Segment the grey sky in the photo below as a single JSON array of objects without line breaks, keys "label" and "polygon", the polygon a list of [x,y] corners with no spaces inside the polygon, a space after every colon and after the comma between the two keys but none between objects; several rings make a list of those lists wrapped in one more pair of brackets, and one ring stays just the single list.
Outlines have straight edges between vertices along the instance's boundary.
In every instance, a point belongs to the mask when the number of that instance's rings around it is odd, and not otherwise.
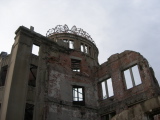
[{"label": "grey sky", "polygon": [[139,52],[146,58],[147,58],[150,64],[153,68],[156,76],[160,84],[160,33],[160,0],[1,0],[0,3],[0,51],[6,51],[10,54],[11,47],[14,41],[15,31],[18,27],[22,25],[27,27],[34,26],[36,32],[45,35],[48,29],[55,27],[57,25],[62,25],[67,24],[71,28],[74,24],[79,28],[81,28],[90,34],[99,49],[99,62],[102,63],[106,61],[111,54],[120,53],[126,50],[131,50]]}]

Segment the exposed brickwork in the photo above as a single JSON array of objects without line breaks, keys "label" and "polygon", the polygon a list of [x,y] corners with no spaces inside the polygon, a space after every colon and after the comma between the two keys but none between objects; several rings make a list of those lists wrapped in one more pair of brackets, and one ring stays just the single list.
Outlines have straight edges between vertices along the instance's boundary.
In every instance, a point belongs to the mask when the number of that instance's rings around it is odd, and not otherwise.
[{"label": "exposed brickwork", "polygon": [[[112,79],[113,88],[114,92],[114,96],[110,98],[102,100],[102,88],[100,82],[98,85],[98,90],[99,95],[100,103],[101,108],[103,108],[102,111],[108,112],[115,111],[118,113],[122,112],[124,110],[133,105],[141,102],[146,100],[147,99],[151,98],[157,94],[160,94],[159,89],[155,89],[157,85],[158,84],[153,83],[150,69],[148,63],[144,57],[138,53],[133,51],[126,51],[120,54],[115,54],[110,57],[107,62],[103,63],[99,68],[98,74],[100,81],[98,82],[102,81],[108,77],[111,77]],[[139,85],[129,89],[126,88],[126,85],[123,72],[126,69],[136,64],[137,64],[139,69],[140,75],[142,82],[143,83]]]},{"label": "exposed brickwork", "polygon": [[[51,34],[48,38],[34,32],[24,27],[20,27],[16,32],[16,39],[12,49],[13,53],[5,57],[0,55],[0,64],[2,67],[9,64],[8,71],[9,71],[6,76],[6,87],[1,87],[0,95],[0,101],[2,104],[2,120],[9,120],[8,117],[18,120],[24,119],[24,111],[28,109],[21,103],[28,103],[34,106],[34,111],[32,111],[33,116],[32,120],[101,120],[109,118],[109,120],[154,120],[159,120],[160,107],[160,89],[157,81],[154,75],[153,69],[149,66],[148,62],[140,53],[127,50],[121,53],[117,53],[109,57],[107,61],[100,65],[98,62],[98,49],[93,42],[81,36],[69,33],[63,33]],[[142,83],[131,88],[127,89],[124,71],[134,66],[137,65]],[[113,96],[103,99],[102,82],[108,78],[112,78]],[[37,66],[36,83],[35,87],[28,85],[28,77],[32,75],[30,71],[30,65],[33,65]],[[33,44],[40,45],[39,56],[34,55],[31,53]],[[10,94],[10,88],[21,85],[21,83],[24,87],[15,91],[12,89],[18,97],[14,98],[14,93]],[[12,107],[20,100],[18,108],[23,109],[15,115],[11,112],[16,109]],[[73,59],[80,62],[74,64],[80,71],[72,71]],[[79,90],[74,96],[73,86],[83,88],[83,92]],[[73,41],[73,48],[69,49],[69,42],[65,43],[67,39]],[[88,46],[86,51],[90,52],[81,51],[81,45]],[[20,77],[18,76],[24,72],[28,73],[26,78]],[[83,100],[81,101],[77,101],[73,99],[78,98]],[[16,94],[24,95],[22,98]],[[131,69],[130,73],[134,82]],[[10,77],[9,74],[13,74],[13,77]],[[14,60],[17,64],[12,64]],[[19,62],[22,66],[17,66]],[[11,85],[8,81],[9,81],[13,84]],[[4,93],[4,99],[2,96]],[[83,99],[81,95],[81,94],[83,94]],[[13,103],[12,100],[16,100]],[[84,102],[84,104],[80,104],[80,103]],[[8,110],[5,113],[4,110]],[[79,103],[75,104],[75,102]]]}]

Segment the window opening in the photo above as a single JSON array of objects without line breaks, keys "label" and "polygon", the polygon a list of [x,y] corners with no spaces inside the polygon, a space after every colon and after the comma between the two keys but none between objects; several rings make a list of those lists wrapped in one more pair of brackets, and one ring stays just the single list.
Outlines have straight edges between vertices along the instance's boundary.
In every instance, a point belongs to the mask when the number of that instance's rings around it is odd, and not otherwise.
[{"label": "window opening", "polygon": [[25,115],[24,120],[33,120],[33,116],[34,106],[35,105],[31,104],[26,103],[25,111]]},{"label": "window opening", "polygon": [[107,80],[108,90],[109,94],[109,98],[110,97],[114,95],[113,90],[112,82],[111,78]]},{"label": "window opening", "polygon": [[72,71],[79,72],[80,72],[80,69],[81,61],[76,59],[71,59],[71,67]]},{"label": "window opening", "polygon": [[90,50],[91,48],[86,45],[85,46],[82,42],[80,48],[81,46],[81,52],[86,52],[84,53],[90,54]]},{"label": "window opening", "polygon": [[84,52],[84,46],[85,45],[81,44],[81,52]]},{"label": "window opening", "polygon": [[29,78],[28,85],[34,87],[36,87],[36,82],[37,70],[37,66],[33,65],[30,65],[30,69]]},{"label": "window opening", "polygon": [[102,89],[103,100],[104,99],[105,99],[114,95],[113,89],[112,80],[111,78],[110,78],[106,80],[101,83]]},{"label": "window opening", "polygon": [[102,82],[101,85],[102,85],[102,89],[103,99],[107,98],[107,93],[106,89],[105,85],[106,87],[105,82]]},{"label": "window opening", "polygon": [[39,46],[34,44],[33,43],[32,50],[32,54],[37,55],[38,57],[39,53]]},{"label": "window opening", "polygon": [[124,75],[127,89],[129,89],[142,83],[139,72],[138,67],[136,64],[135,66],[131,67],[128,69],[124,71]]},{"label": "window opening", "polygon": [[125,79],[127,87],[127,89],[134,87],[133,86],[131,76],[130,74],[130,70],[129,69],[124,71]]},{"label": "window opening", "polygon": [[142,83],[139,72],[137,64],[136,66],[132,67],[132,70],[135,82],[135,85],[138,85]]},{"label": "window opening", "polygon": [[5,84],[7,73],[8,69],[8,65],[7,65],[1,68],[1,75],[0,82],[0,86],[4,86]]},{"label": "window opening", "polygon": [[70,40],[69,43],[69,47],[70,49],[74,49],[74,41]]},{"label": "window opening", "polygon": [[88,48],[86,44],[85,47],[85,53],[88,53]]},{"label": "window opening", "polygon": [[63,42],[68,43],[68,40],[67,39],[63,39]]},{"label": "window opening", "polygon": [[73,86],[73,104],[80,105],[85,105],[84,98],[84,87],[78,86]]}]

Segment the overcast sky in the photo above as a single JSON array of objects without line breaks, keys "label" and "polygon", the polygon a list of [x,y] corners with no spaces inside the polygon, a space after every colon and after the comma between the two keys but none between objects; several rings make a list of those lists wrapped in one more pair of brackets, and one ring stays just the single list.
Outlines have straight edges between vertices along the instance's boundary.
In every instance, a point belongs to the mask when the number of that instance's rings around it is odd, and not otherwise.
[{"label": "overcast sky", "polygon": [[22,25],[28,27],[33,26],[35,31],[45,36],[48,29],[55,27],[57,25],[62,25],[67,24],[70,29],[74,25],[82,29],[90,34],[99,49],[99,63],[105,62],[111,55],[116,53],[120,53],[126,50],[131,50],[139,52],[147,59],[154,70],[157,78],[160,84],[160,0],[0,0],[0,51],[5,51],[10,53],[12,44],[13,44],[15,35],[14,33],[18,27]]}]

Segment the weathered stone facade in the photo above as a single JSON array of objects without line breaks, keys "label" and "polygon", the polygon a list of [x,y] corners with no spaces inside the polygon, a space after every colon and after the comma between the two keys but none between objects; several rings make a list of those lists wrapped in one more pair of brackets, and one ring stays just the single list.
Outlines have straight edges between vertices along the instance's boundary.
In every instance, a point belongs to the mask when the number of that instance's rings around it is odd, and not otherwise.
[{"label": "weathered stone facade", "polygon": [[[7,55],[4,51],[0,54],[0,85],[1,83],[0,92],[0,104],[1,102],[0,120],[160,120],[160,90],[159,85],[154,75],[154,71],[148,64],[147,60],[139,53],[132,51],[124,51],[123,53],[111,55],[106,62],[100,65],[98,62],[98,49],[93,40],[89,38],[91,36],[80,35],[71,31],[67,32],[64,30],[50,34],[48,37],[43,36],[33,31],[33,26],[31,29],[21,26],[16,32],[15,42],[13,43],[11,54]],[[134,71],[134,66],[136,66],[139,74],[140,81],[137,83]],[[39,51],[38,55],[33,54],[33,45],[39,46]],[[128,84],[127,80],[129,78],[126,73],[127,70],[130,71],[129,75],[131,78],[132,82]],[[113,93],[111,92],[110,87],[113,86]],[[112,84],[108,86],[110,78]],[[129,89],[128,86],[132,86]]]}]

